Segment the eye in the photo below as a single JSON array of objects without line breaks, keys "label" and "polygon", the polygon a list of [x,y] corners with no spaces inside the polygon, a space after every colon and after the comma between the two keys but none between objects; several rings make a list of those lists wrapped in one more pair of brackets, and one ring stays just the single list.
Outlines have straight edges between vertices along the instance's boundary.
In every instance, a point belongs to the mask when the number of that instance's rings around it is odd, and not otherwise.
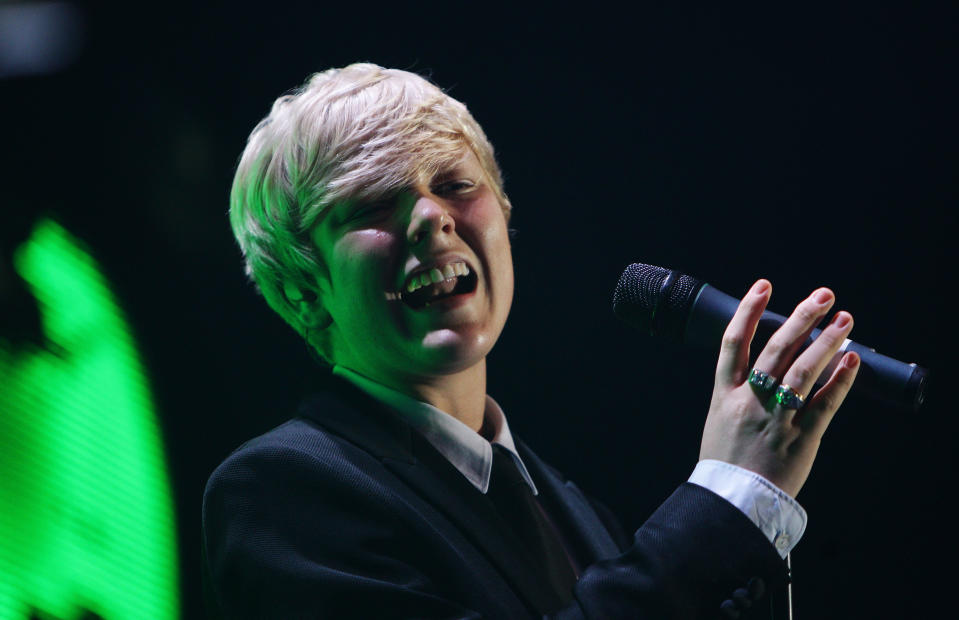
[{"label": "eye", "polygon": [[388,215],[393,207],[394,201],[389,199],[380,200],[356,205],[346,217],[346,221],[373,221],[381,219]]},{"label": "eye", "polygon": [[435,186],[433,190],[436,195],[443,196],[453,196],[467,194],[476,187],[475,183],[468,179],[458,179],[441,183]]}]

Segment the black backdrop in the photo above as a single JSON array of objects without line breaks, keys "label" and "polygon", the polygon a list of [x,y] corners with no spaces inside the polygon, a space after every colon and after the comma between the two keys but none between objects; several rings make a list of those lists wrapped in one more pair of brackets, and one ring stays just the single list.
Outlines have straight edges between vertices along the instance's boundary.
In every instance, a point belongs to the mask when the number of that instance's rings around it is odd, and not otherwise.
[{"label": "black backdrop", "polygon": [[175,487],[180,545],[184,617],[202,617],[199,584],[199,507],[205,478],[232,447],[284,420],[313,368],[303,345],[246,285],[226,218],[228,186],[247,134],[277,96],[318,70],[361,60],[423,72],[469,106],[497,148],[514,208],[516,295],[510,323],[491,357],[490,393],[505,407],[515,432],[635,528],[693,467],[711,386],[712,358],[632,333],[610,311],[611,290],[624,265],[636,261],[673,266],[739,295],[760,275],[774,282],[772,309],[785,314],[817,285],[829,285],[857,319],[853,337],[895,357],[933,368],[940,381],[921,415],[903,415],[852,396],[838,413],[800,500],[811,514],[808,530],[793,557],[797,618],[924,617],[948,598],[952,550],[955,423],[946,350],[951,338],[956,191],[956,9],[941,2],[823,7],[658,3],[621,9],[589,4],[562,10],[451,6],[433,8],[215,3],[82,9],[85,43],[76,64],[56,74],[0,80],[0,104],[5,119],[3,237],[8,247],[37,213],[52,211],[92,246],[132,318],[157,395]]}]

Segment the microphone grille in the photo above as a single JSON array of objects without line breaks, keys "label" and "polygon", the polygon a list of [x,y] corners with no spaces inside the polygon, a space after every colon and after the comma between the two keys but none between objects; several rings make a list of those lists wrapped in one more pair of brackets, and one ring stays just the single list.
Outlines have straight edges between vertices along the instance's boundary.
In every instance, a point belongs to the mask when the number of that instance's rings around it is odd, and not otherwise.
[{"label": "microphone grille", "polygon": [[[676,272],[657,266],[639,263],[635,263],[628,266],[620,277],[613,294],[613,309],[616,316],[631,326],[655,335],[664,335],[677,340],[682,340],[689,311],[695,298],[703,283],[690,276]],[[675,275],[664,292],[664,284],[671,273]]]}]

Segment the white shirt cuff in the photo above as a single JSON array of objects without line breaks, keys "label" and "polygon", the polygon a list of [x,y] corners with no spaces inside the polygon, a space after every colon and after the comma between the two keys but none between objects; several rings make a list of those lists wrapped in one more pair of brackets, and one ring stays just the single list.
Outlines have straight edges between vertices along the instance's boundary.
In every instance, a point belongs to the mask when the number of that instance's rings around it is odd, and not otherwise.
[{"label": "white shirt cuff", "polygon": [[793,549],[803,534],[807,523],[806,511],[795,500],[768,480],[756,473],[728,463],[709,459],[698,462],[688,482],[702,486],[729,501],[748,517],[767,537],[783,558]]}]

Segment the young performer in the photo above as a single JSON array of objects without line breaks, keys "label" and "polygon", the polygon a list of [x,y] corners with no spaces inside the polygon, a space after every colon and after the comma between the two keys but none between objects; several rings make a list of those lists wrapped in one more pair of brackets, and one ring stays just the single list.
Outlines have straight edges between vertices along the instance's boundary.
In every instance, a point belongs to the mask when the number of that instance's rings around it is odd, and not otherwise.
[{"label": "young performer", "polygon": [[[213,473],[203,501],[204,543],[216,602],[227,617],[498,618],[713,618],[769,610],[769,597],[783,591],[786,575],[783,559],[802,534],[806,515],[794,500],[812,466],[821,436],[854,380],[859,358],[846,353],[827,384],[811,395],[813,383],[852,329],[851,315],[840,311],[818,339],[801,354],[798,347],[835,302],[833,293],[823,287],[804,300],[749,367],[749,345],[772,288],[761,279],[746,294],[724,337],[699,457],[692,476],[630,537],[612,516],[510,433],[506,415],[486,392],[486,359],[508,319],[514,283],[507,225],[511,210],[491,144],[465,107],[419,76],[365,63],[315,74],[296,94],[281,97],[251,135],[237,170],[231,197],[231,222],[250,276],[266,300],[333,369],[330,388],[307,399],[291,421],[241,446]],[[640,475],[622,484],[643,484]]]}]

